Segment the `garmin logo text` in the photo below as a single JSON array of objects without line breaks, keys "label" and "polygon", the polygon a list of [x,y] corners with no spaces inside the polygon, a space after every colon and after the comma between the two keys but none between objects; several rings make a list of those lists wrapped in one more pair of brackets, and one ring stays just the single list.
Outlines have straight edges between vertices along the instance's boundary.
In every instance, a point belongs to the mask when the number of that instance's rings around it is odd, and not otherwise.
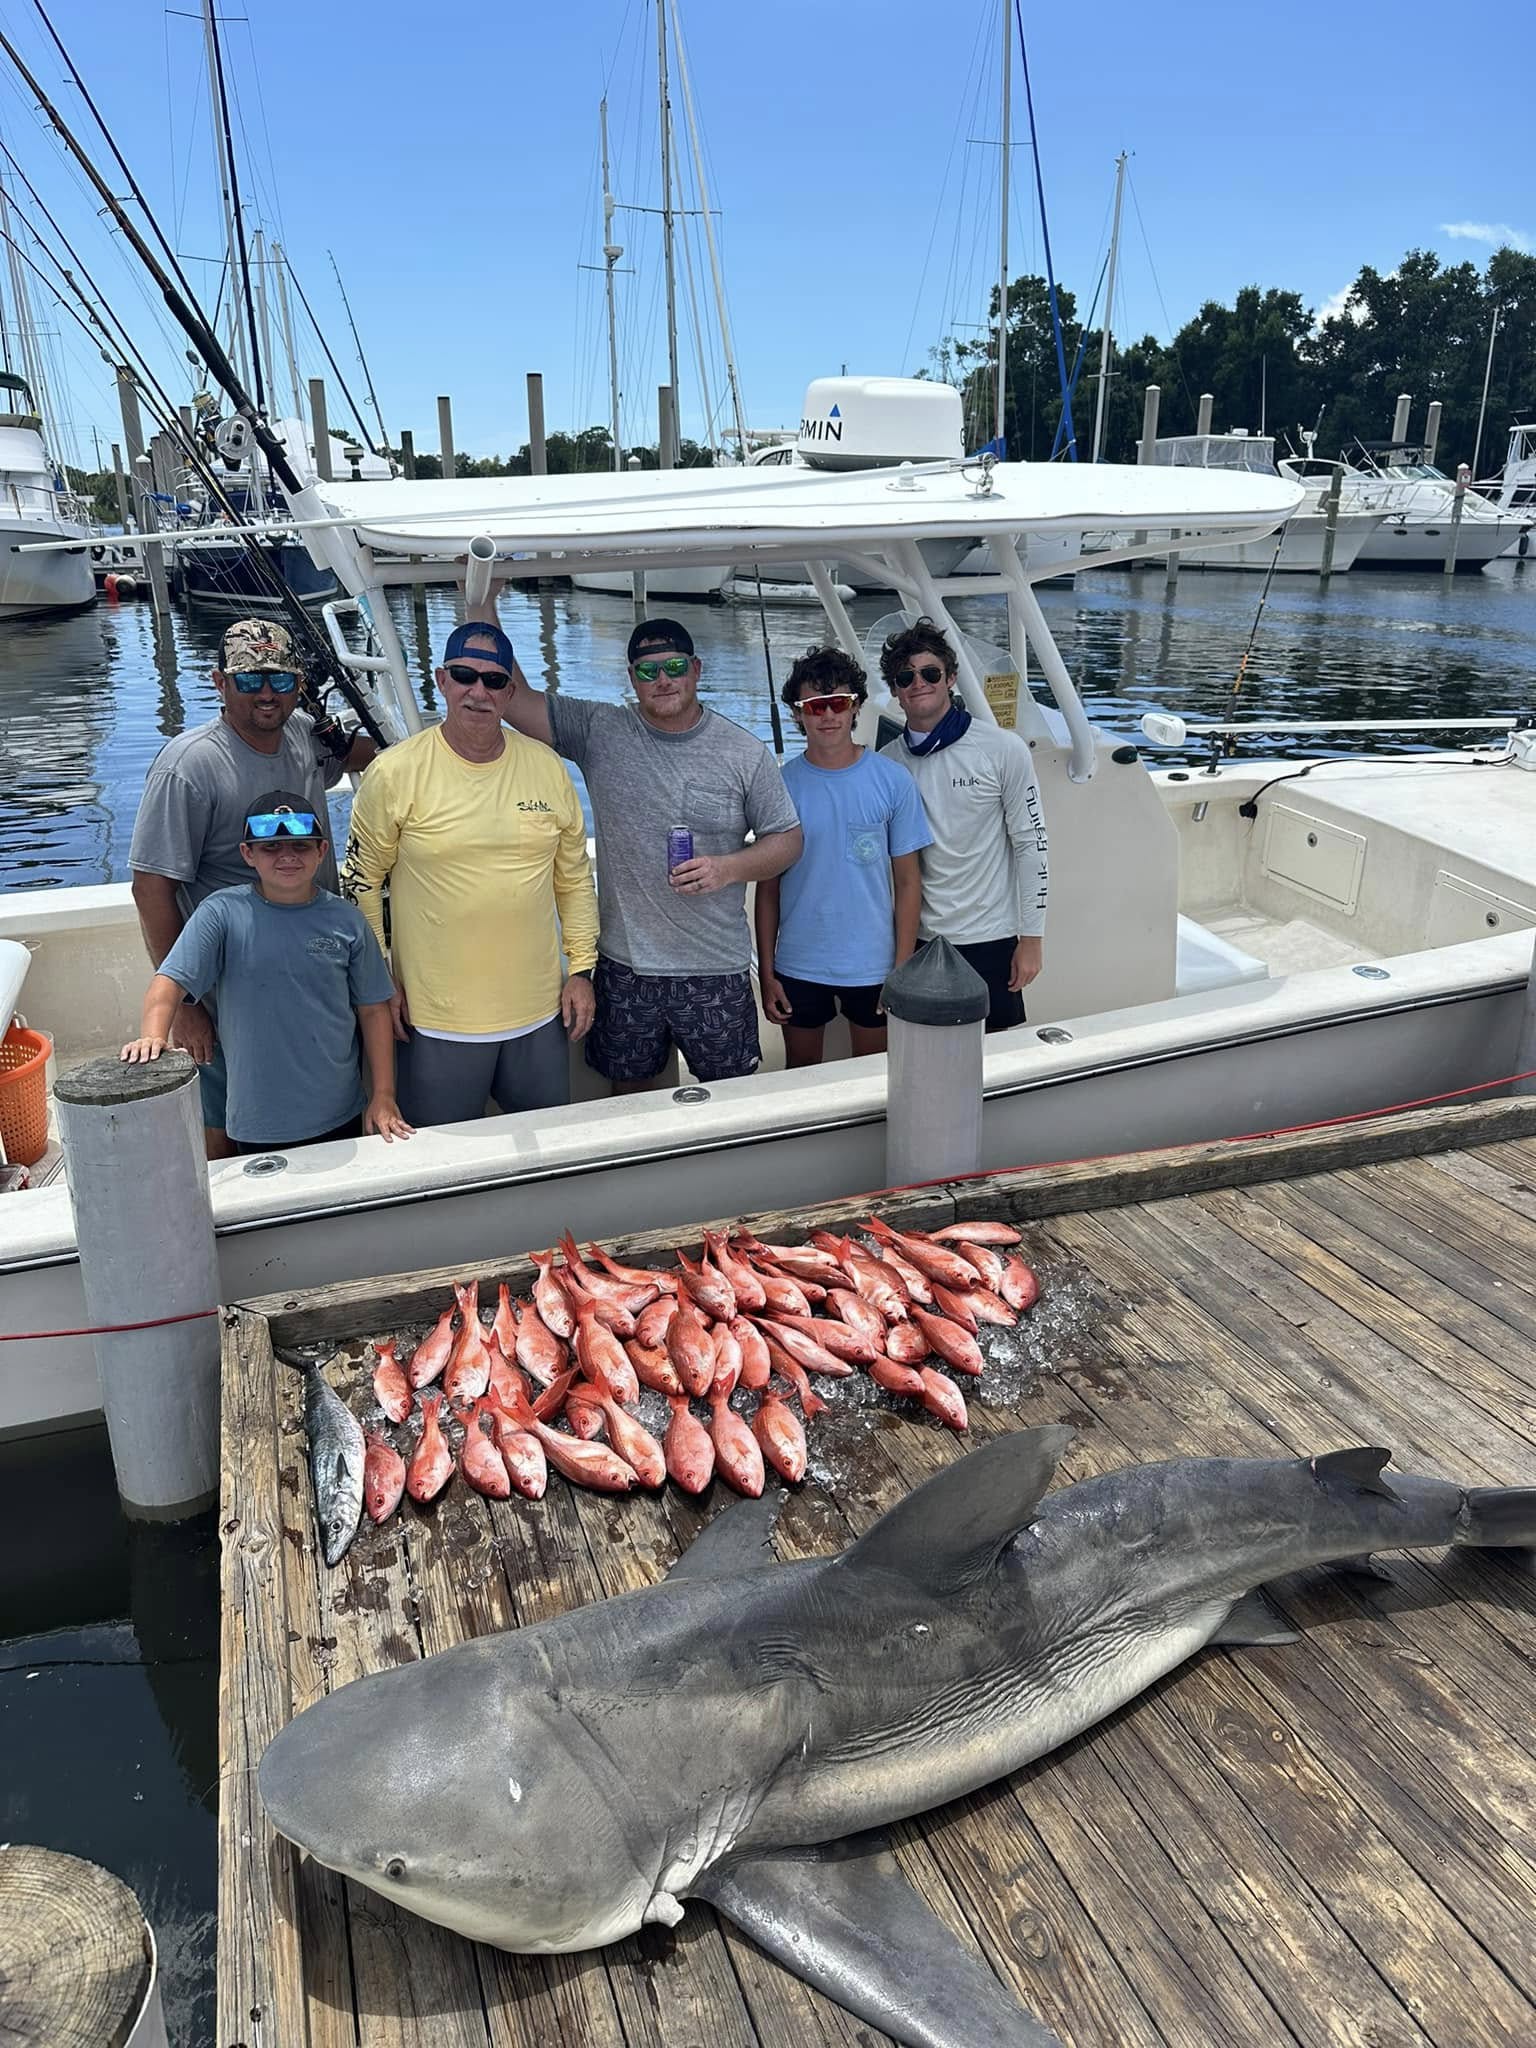
[{"label": "garmin logo text", "polygon": [[800,440],[828,442],[840,442],[844,423],[840,417],[833,416],[823,420],[802,418],[800,429]]}]

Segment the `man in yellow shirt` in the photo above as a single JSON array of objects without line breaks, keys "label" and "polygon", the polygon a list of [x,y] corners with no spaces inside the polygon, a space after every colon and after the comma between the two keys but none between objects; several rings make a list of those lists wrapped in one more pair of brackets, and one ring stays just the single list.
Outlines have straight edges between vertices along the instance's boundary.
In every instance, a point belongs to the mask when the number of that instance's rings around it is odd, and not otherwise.
[{"label": "man in yellow shirt", "polygon": [[569,1101],[568,1044],[591,1028],[598,916],[581,806],[569,773],[549,750],[502,725],[514,660],[511,644],[497,626],[471,622],[452,633],[436,679],[446,705],[443,721],[380,754],[358,787],[342,884],[384,946],[383,887],[388,881],[395,1036],[404,1043],[398,1093],[417,1126],[470,1120],[482,1114],[489,1095],[504,1114]]}]

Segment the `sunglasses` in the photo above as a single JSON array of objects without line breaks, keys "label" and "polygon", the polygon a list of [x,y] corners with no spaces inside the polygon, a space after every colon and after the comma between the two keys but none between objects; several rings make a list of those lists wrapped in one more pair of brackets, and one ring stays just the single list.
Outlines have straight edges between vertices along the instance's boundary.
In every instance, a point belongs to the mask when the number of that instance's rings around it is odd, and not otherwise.
[{"label": "sunglasses", "polygon": [[676,654],[665,658],[637,660],[631,664],[632,672],[636,679],[648,683],[655,683],[663,674],[670,679],[678,679],[687,673],[692,661],[692,657]]},{"label": "sunglasses", "polygon": [[894,687],[901,689],[908,687],[917,679],[930,684],[942,682],[946,679],[946,673],[942,667],[935,665],[905,667],[898,671],[893,679]]},{"label": "sunglasses", "polygon": [[825,695],[814,695],[799,699],[794,709],[803,714],[822,715],[840,714],[852,707],[858,700],[850,693],[836,693]]},{"label": "sunglasses", "polygon": [[274,693],[281,695],[292,694],[300,688],[301,678],[297,673],[289,671],[263,671],[252,672],[231,672],[230,679],[241,694],[258,694],[264,685],[269,685]]},{"label": "sunglasses", "polygon": [[457,684],[468,689],[478,683],[491,691],[499,691],[508,687],[511,679],[509,674],[503,671],[487,671],[471,668],[467,664],[451,663],[446,665],[445,673]]},{"label": "sunglasses", "polygon": [[258,814],[247,817],[244,836],[250,841],[270,841],[284,835],[297,839],[317,841],[324,836],[314,812],[286,812]]}]

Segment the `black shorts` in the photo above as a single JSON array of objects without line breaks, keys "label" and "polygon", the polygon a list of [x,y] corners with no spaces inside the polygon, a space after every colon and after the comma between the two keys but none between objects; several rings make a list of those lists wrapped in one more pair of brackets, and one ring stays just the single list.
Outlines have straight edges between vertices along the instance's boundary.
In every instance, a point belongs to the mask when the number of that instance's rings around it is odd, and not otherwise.
[{"label": "black shorts", "polygon": [[749,973],[660,976],[638,974],[628,966],[600,956],[594,973],[595,1019],[586,1041],[586,1064],[611,1081],[645,1081],[660,1073],[674,1044],[699,1081],[716,1081],[752,1074],[761,1061],[757,1011]]},{"label": "black shorts", "polygon": [[342,1141],[360,1138],[363,1134],[361,1115],[332,1130],[300,1139],[257,1143],[235,1140],[236,1153],[242,1155],[293,1150],[298,1146]]},{"label": "black shorts", "polygon": [[956,945],[956,949],[988,985],[990,1004],[985,1030],[989,1034],[1013,1028],[1027,1021],[1022,991],[1011,990],[1008,986],[1014,952],[1018,943],[1016,938],[1006,937],[992,941]]},{"label": "black shorts", "polygon": [[808,1030],[823,1029],[840,1009],[850,1024],[869,1030],[885,1030],[886,1020],[878,1008],[882,985],[840,985],[826,984],[779,973],[777,977],[794,1011],[784,1028]]}]

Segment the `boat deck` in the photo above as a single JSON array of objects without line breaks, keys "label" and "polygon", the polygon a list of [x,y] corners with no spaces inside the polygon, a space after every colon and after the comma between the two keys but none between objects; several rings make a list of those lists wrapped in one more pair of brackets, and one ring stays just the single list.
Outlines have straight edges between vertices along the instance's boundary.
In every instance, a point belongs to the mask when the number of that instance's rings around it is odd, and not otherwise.
[{"label": "boat deck", "polygon": [[[1536,1575],[1520,1553],[1389,1554],[1380,1580],[1329,1568],[1272,1589],[1300,1643],[1203,1653],[1109,1721],[1010,1780],[898,1830],[898,1854],[916,1884],[1070,2048],[1190,2048],[1190,2044],[1475,2048],[1536,2040]],[[327,1688],[459,1642],[655,1581],[690,1538],[701,1514],[675,1493],[615,1502],[553,1481],[545,1501],[491,1507],[455,1481],[436,1510],[363,1530],[341,1567],[326,1573],[315,1552],[296,1375],[273,1363],[271,1344],[335,1339],[334,1383],[353,1391],[366,1337],[418,1324],[447,1292],[441,1275],[414,1275],[229,1312],[225,1344],[218,2048],[813,2048],[874,2048],[886,2038],[822,2000],[705,1908],[599,1953],[527,1959],[472,1946],[299,1858],[264,1822],[251,1771],[272,1733]],[[1484,1484],[1536,1483],[1536,1104],[1433,1111],[1324,1134],[987,1179],[881,1206],[895,1221],[1012,1214],[1044,1289],[1027,1335],[972,1399],[972,1437],[1052,1421],[1077,1425],[1066,1477],[1173,1455],[1302,1455],[1354,1443],[1391,1445],[1398,1466]],[[780,1517],[781,1556],[830,1552],[966,1444],[925,1419],[841,1404],[810,1430],[813,1475]],[[866,1213],[850,1202],[781,1225]]]}]

